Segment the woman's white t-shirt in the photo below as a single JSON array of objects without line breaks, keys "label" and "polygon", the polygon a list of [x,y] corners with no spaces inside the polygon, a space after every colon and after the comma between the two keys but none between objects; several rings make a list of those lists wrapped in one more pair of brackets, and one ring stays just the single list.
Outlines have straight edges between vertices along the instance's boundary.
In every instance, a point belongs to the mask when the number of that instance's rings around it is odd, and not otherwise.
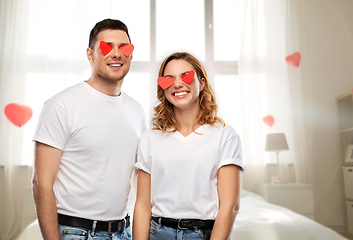
[{"label": "woman's white t-shirt", "polygon": [[196,131],[185,137],[177,131],[171,134],[165,133],[159,130],[155,130],[149,129],[144,132],[139,143],[138,156],[138,160],[135,166],[151,175],[151,194],[152,216],[174,218],[215,219],[219,209],[219,205],[217,189],[217,176],[219,168],[225,165],[233,164],[239,166],[244,172],[243,157],[240,138],[236,131],[231,126],[218,123],[215,126],[207,125],[200,126]]}]

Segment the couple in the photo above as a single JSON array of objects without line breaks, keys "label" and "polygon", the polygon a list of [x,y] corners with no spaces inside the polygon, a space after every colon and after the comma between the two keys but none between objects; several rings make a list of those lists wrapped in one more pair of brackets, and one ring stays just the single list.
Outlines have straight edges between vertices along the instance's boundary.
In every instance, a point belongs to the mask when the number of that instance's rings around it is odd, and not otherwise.
[{"label": "couple", "polygon": [[159,102],[155,109],[153,128],[145,131],[145,118],[141,105],[121,91],[123,81],[130,68],[133,47],[125,24],[118,20],[106,19],[96,24],[90,34],[87,56],[92,68],[92,73],[89,79],[65,90],[48,100],[44,105],[34,137],[35,145],[35,160],[32,184],[39,224],[44,239],[131,239],[130,218],[127,207],[130,190],[130,180],[135,167],[138,172],[137,187],[137,197],[134,210],[132,239],[229,239],[234,221],[239,207],[239,197],[241,173],[244,169],[240,139],[235,130],[216,116],[217,105],[204,68],[197,59],[187,53],[173,53],[162,64],[159,72],[157,97]]}]

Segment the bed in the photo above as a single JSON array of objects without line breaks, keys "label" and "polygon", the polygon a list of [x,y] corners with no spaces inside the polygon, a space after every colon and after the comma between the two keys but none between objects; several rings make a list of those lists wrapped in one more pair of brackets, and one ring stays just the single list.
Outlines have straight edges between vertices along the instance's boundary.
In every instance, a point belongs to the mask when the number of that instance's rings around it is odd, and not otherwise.
[{"label": "bed", "polygon": [[[253,240],[257,239],[266,240],[316,240],[342,240],[346,239],[332,230],[312,220],[285,208],[269,203],[261,197],[251,192],[242,189],[241,203],[241,207],[233,228],[231,239],[240,239]],[[35,220],[23,231],[17,240],[42,240],[37,220]]]}]

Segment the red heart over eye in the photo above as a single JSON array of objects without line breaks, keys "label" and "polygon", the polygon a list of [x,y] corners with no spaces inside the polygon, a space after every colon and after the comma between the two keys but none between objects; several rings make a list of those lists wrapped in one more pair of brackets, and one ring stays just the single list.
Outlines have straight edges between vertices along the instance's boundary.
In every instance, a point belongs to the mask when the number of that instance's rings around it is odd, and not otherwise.
[{"label": "red heart over eye", "polygon": [[195,75],[195,73],[192,69],[190,72],[182,77],[182,81],[189,84],[192,82]]},{"label": "red heart over eye", "polygon": [[157,82],[163,90],[164,89],[168,88],[173,85],[174,81],[174,79],[173,78],[169,78],[159,77],[157,80]]},{"label": "red heart over eye", "polygon": [[112,49],[112,46],[109,44],[107,44],[103,41],[100,42],[100,47],[103,54],[103,55],[107,55]]},{"label": "red heart over eye", "polygon": [[134,45],[133,44],[129,44],[127,45],[123,45],[119,47],[120,52],[125,56],[127,57],[132,53],[134,49]]}]

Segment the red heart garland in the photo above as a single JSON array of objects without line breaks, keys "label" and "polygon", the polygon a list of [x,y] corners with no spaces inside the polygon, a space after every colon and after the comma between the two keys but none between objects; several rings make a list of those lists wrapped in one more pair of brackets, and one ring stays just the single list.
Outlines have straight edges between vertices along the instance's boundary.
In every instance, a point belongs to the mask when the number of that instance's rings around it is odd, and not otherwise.
[{"label": "red heart garland", "polygon": [[7,105],[6,105],[4,109],[4,112],[6,116],[9,120],[12,123],[16,126],[20,127],[24,125],[32,116],[33,113],[31,108],[28,106],[15,103],[11,103]]},{"label": "red heart garland", "polygon": [[125,56],[127,57],[132,53],[134,49],[134,45],[133,44],[129,44],[127,45],[123,45],[119,47],[120,52]]},{"label": "red heart garland", "polygon": [[182,81],[189,84],[193,81],[195,74],[195,73],[192,69],[190,72],[182,77]]},{"label": "red heart garland", "polygon": [[157,82],[162,89],[164,89],[168,88],[173,85],[174,81],[174,79],[173,78],[169,78],[159,77],[157,80]]},{"label": "red heart garland", "polygon": [[287,56],[285,60],[286,60],[287,63],[293,66],[298,67],[300,63],[301,58],[301,54],[299,52],[295,52],[292,54]]},{"label": "red heart garland", "polygon": [[263,117],[263,122],[267,125],[271,127],[273,126],[274,122],[274,117],[272,115],[268,115],[268,116]]},{"label": "red heart garland", "polygon": [[112,46],[109,44],[107,44],[103,41],[100,42],[100,47],[102,52],[104,56],[108,54],[112,49]]}]

